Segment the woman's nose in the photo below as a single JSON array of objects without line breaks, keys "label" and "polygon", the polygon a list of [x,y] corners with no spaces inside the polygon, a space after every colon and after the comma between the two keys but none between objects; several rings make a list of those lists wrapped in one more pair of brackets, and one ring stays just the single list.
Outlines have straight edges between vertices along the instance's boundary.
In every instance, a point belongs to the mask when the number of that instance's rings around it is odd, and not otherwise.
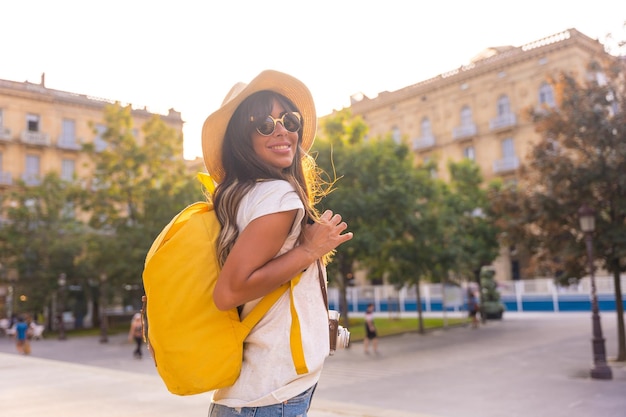
[{"label": "woman's nose", "polygon": [[277,134],[284,134],[288,133],[287,129],[286,129],[281,121],[278,121],[276,124],[274,133]]}]

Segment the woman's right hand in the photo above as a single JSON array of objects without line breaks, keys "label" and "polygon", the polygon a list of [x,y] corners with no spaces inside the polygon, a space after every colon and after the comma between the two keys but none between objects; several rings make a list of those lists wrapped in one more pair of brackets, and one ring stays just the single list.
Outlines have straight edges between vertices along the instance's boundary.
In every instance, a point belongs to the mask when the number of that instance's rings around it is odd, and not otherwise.
[{"label": "woman's right hand", "polygon": [[335,214],[330,210],[326,210],[322,215],[318,222],[307,225],[304,232],[304,238],[301,246],[316,259],[322,257],[336,248],[341,244],[346,242],[354,237],[352,232],[345,232],[347,225],[339,214]]}]

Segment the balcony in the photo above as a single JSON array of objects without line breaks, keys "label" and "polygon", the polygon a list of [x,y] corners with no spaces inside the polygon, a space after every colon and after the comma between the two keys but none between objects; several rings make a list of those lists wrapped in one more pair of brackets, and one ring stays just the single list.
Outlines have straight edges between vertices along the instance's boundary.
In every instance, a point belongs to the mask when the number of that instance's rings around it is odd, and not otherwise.
[{"label": "balcony", "polygon": [[11,141],[11,131],[9,128],[0,126],[0,140],[5,141]]},{"label": "balcony", "polygon": [[490,120],[490,130],[501,130],[511,128],[516,126],[516,116],[512,112],[507,114],[500,115],[495,118]]},{"label": "balcony", "polygon": [[415,138],[413,140],[413,149],[414,151],[421,150],[428,148],[429,148],[435,145],[435,139],[434,135],[430,134]]},{"label": "balcony", "polygon": [[60,137],[57,142],[57,147],[61,149],[67,150],[80,151],[82,148],[82,140],[80,139],[76,140],[75,138],[66,138]]},{"label": "balcony", "polygon": [[0,171],[0,185],[12,185],[12,176],[10,172],[4,171]]},{"label": "balcony", "polygon": [[456,140],[468,139],[474,136],[476,136],[477,132],[477,127],[475,123],[469,123],[453,128],[453,139]]},{"label": "balcony", "polygon": [[26,144],[30,145],[41,146],[49,146],[50,142],[49,135],[45,133],[40,132],[26,131],[22,131],[21,136],[21,141]]},{"label": "balcony", "polygon": [[506,157],[499,160],[494,161],[493,165],[493,169],[494,173],[503,173],[513,171],[519,168],[519,160],[517,156],[510,157]]},{"label": "balcony", "polygon": [[23,180],[26,186],[37,186],[41,184],[41,179],[39,175],[37,174],[23,174],[22,176],[22,180]]}]

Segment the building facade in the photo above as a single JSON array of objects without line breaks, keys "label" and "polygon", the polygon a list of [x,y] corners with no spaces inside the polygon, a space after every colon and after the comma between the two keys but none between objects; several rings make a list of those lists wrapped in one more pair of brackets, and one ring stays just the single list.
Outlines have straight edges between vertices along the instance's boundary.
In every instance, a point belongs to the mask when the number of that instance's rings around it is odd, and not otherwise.
[{"label": "building facade", "polygon": [[[447,162],[469,158],[476,162],[487,182],[498,177],[506,181],[515,181],[517,171],[522,165],[533,144],[540,139],[529,116],[529,110],[557,106],[556,92],[550,82],[550,76],[565,72],[580,77],[587,76],[587,67],[591,60],[607,56],[603,45],[574,29],[570,29],[518,47],[509,46],[488,48],[477,56],[467,65],[393,92],[382,92],[373,98],[362,96],[352,99],[350,108],[354,115],[360,115],[369,127],[369,137],[377,137],[391,134],[395,141],[407,143],[413,150],[417,164],[436,160],[438,169],[434,174],[443,179],[448,179]],[[493,264],[498,281],[523,279],[522,260],[514,248],[502,248],[500,258]]]},{"label": "building facade", "polygon": [[[38,185],[46,174],[53,172],[58,173],[61,179],[69,180],[88,177],[93,166],[87,153],[83,151],[83,144],[92,143],[96,150],[103,149],[106,145],[101,136],[105,130],[104,119],[105,105],[114,104],[114,101],[68,92],[51,89],[45,86],[45,76],[42,75],[40,84],[0,80],[0,204],[6,204],[5,194],[21,180],[28,186]],[[10,283],[18,279],[16,270],[7,270],[0,263],[0,314],[14,302]],[[144,140],[142,128],[155,114],[145,109],[132,109],[134,136],[141,144]],[[182,141],[183,120],[180,112],[170,109],[167,115],[159,115],[166,124],[175,130]],[[181,159],[183,159],[181,143]]]},{"label": "building facade", "polygon": [[[82,151],[82,144],[93,143],[96,149],[106,146],[100,136],[104,131],[104,107],[114,101],[51,89],[45,87],[45,76],[42,75],[41,84],[0,80],[0,195],[20,179],[28,185],[36,185],[48,173],[56,171],[62,179],[71,179],[75,176],[82,177],[86,175],[90,166],[87,154]],[[139,142],[143,141],[142,126],[155,115],[145,109],[132,109],[133,124],[135,136]],[[160,115],[164,122],[182,135],[183,121],[179,112],[170,109],[168,115]]]}]

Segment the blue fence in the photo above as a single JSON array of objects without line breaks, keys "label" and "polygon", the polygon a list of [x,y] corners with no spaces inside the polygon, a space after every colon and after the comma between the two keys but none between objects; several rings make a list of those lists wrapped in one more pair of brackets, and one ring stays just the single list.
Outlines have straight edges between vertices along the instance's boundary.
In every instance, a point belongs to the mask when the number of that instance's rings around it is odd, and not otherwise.
[{"label": "blue fence", "polygon": [[[582,312],[591,310],[591,289],[588,277],[575,286],[567,287],[557,287],[552,280],[542,279],[499,283],[501,300],[508,312]],[[413,287],[396,289],[392,286],[363,286],[347,288],[348,312],[359,313],[364,312],[368,304],[373,303],[377,312],[417,312],[417,290]],[[439,284],[424,284],[420,288],[422,310],[426,312],[459,311],[466,311],[466,298],[467,288],[463,287],[443,286]],[[608,312],[617,310],[612,277],[598,277],[596,281],[599,310]],[[339,309],[339,291],[335,288],[329,288],[329,304],[331,309]],[[622,289],[626,288],[626,283],[622,283]],[[621,281],[626,281],[624,276]],[[623,303],[626,310],[626,302]],[[622,298],[626,297],[623,293]]]}]

